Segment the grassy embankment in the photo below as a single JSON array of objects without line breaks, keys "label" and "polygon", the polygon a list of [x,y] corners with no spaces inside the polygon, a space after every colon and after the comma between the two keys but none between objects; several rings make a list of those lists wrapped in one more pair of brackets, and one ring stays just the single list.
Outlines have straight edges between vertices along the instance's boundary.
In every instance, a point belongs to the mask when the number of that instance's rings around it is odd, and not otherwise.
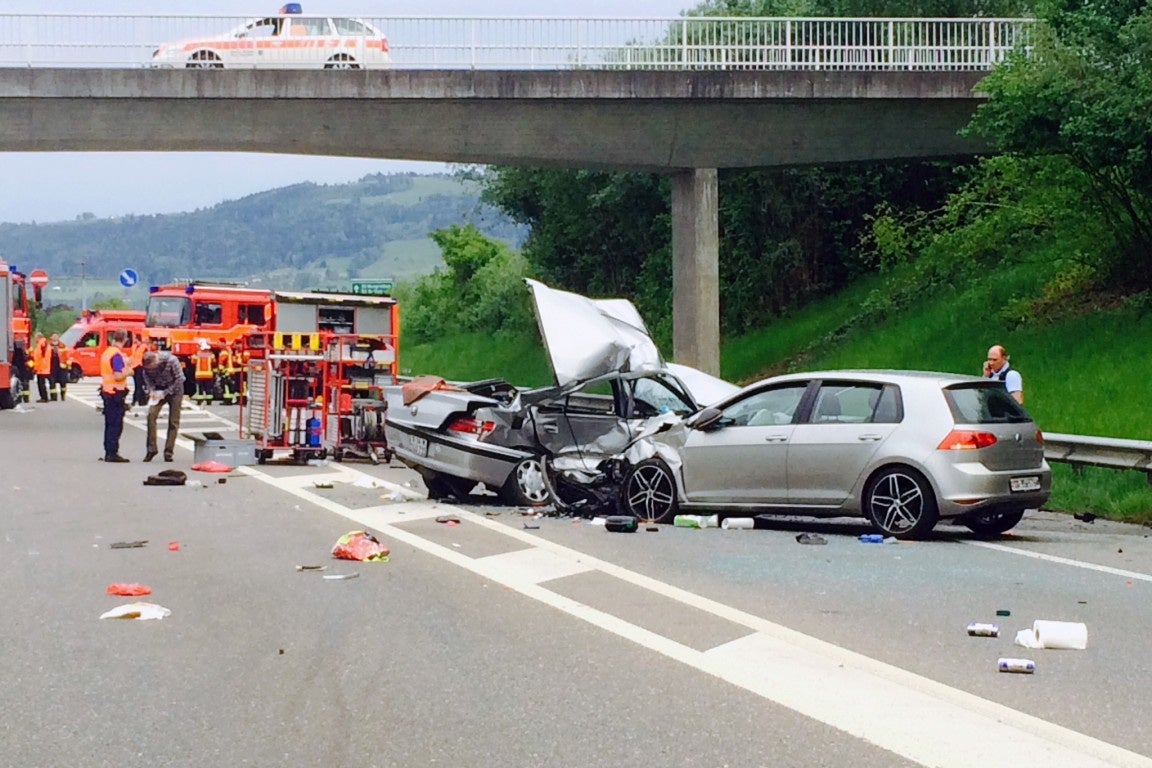
[{"label": "grassy embankment", "polygon": [[[885,321],[851,324],[874,291],[885,290],[878,279],[866,280],[742,338],[727,340],[722,346],[722,375],[741,384],[782,371],[833,368],[883,368],[978,372],[990,344],[1004,344],[1025,381],[1025,404],[1042,429],[1049,432],[1152,440],[1152,412],[1142,402],[1152,376],[1152,357],[1144,353],[1152,341],[1152,313],[1135,306],[1065,318],[1057,322],[1010,328],[999,311],[1017,297],[1036,295],[1038,277],[1033,269],[1018,267],[920,303]],[[538,384],[550,379],[545,357],[536,338],[504,338],[478,335],[451,337],[436,345],[402,347],[401,358],[406,370],[463,379],[499,376],[515,382]],[[1049,507],[1060,510],[1088,510],[1113,519],[1152,524],[1152,492],[1143,473],[1089,468],[1078,474],[1058,463],[1054,469],[1054,493]]]}]

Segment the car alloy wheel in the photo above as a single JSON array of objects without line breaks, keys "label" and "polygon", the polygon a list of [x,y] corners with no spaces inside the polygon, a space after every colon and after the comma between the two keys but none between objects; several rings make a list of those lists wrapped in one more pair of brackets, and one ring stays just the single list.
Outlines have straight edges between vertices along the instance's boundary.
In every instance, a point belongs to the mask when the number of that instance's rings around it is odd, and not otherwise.
[{"label": "car alloy wheel", "polygon": [[981,536],[997,536],[1015,527],[1023,518],[1026,511],[1022,508],[1003,511],[996,511],[970,515],[960,521],[971,530]]},{"label": "car alloy wheel", "polygon": [[536,455],[520,461],[513,469],[500,493],[501,500],[507,505],[535,507],[544,506],[551,502],[551,495],[546,487],[543,475],[544,470],[541,458]]},{"label": "car alloy wheel", "polygon": [[870,481],[864,495],[864,510],[875,527],[885,535],[900,538],[918,538],[930,532],[938,520],[938,510],[932,487],[920,473],[905,467],[890,467],[881,471]]},{"label": "car alloy wheel", "polygon": [[625,479],[621,496],[621,512],[635,516],[643,522],[672,523],[678,509],[677,487],[671,470],[662,459],[653,458],[642,461],[630,470]]}]

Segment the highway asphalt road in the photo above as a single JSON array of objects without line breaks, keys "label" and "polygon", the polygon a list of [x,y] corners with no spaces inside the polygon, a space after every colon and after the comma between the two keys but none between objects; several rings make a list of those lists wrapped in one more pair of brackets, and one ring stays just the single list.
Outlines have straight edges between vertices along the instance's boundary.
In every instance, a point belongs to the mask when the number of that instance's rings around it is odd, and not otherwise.
[{"label": "highway asphalt road", "polygon": [[[417,475],[402,467],[358,463],[247,466],[224,477],[193,472],[190,444],[182,445],[173,464],[143,464],[142,416],[129,417],[122,449],[131,464],[100,463],[101,423],[90,381],[73,386],[68,401],[0,413],[0,575],[0,680],[0,766],[621,766],[1061,766],[1152,766],[1152,731],[1146,725],[1152,638],[1152,530],[1035,511],[1010,536],[983,542],[961,528],[942,527],[929,541],[883,545],[859,543],[860,521],[770,520],[754,530],[684,529],[612,533],[587,521],[542,517],[487,503],[456,505],[428,502]],[[1086,651],[1027,650],[1012,640],[1036,619],[1082,622],[1089,628]],[[331,559],[337,537],[354,529],[372,530],[393,552],[386,564]],[[101,613],[137,599],[165,606],[172,615],[153,621],[100,619]],[[236,409],[187,410],[184,427],[225,431],[236,420]],[[163,468],[184,469],[200,486],[143,487],[146,476]],[[153,594],[138,599],[105,594],[112,583],[146,583]],[[1032,659],[1034,675],[997,672],[1001,656]],[[998,623],[999,637],[968,637],[970,622]],[[827,545],[800,545],[800,532],[820,533]],[[141,540],[147,546],[115,549],[111,544]],[[454,514],[458,526],[435,521]]]}]

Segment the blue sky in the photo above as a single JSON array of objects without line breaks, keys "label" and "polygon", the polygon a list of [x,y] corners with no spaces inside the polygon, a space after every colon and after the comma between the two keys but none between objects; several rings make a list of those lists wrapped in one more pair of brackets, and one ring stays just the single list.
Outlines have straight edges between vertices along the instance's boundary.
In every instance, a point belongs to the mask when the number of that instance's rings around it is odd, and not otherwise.
[{"label": "blue sky", "polygon": [[[87,212],[99,217],[190,211],[253,193],[305,181],[340,184],[373,173],[410,172],[427,173],[449,170],[445,164],[371,159],[211,153],[40,153],[0,153],[0,222],[46,222],[68,220]],[[673,17],[696,4],[691,0],[582,0],[575,2],[536,0],[302,0],[305,12],[377,16],[503,16],[557,16],[646,18]],[[4,0],[1,14],[96,13],[136,13],[256,16],[277,9],[282,1],[187,0]]]}]

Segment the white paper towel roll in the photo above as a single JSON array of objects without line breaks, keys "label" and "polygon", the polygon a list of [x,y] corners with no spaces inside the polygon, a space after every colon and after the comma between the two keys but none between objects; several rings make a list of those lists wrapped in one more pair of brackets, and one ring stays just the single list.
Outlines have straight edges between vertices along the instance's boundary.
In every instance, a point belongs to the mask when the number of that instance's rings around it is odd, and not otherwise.
[{"label": "white paper towel roll", "polygon": [[721,524],[721,527],[725,529],[754,529],[754,518],[740,517],[737,518],[725,518]]},{"label": "white paper towel roll", "polygon": [[1044,620],[1034,620],[1033,631],[1040,646],[1045,649],[1063,649],[1082,650],[1086,649],[1087,639],[1087,629],[1085,624],[1081,623]]}]

